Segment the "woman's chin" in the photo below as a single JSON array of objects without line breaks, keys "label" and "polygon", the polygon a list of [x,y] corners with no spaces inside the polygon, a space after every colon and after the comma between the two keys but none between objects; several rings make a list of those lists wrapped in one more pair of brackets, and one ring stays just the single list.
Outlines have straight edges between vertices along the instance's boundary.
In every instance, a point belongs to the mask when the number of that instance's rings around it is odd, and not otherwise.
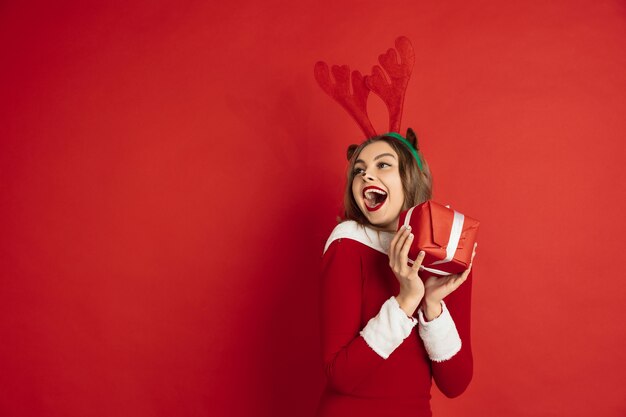
[{"label": "woman's chin", "polygon": [[397,217],[394,219],[386,219],[382,218],[368,217],[368,220],[373,227],[379,230],[393,232],[397,231],[397,228],[399,217]]},{"label": "woman's chin", "polygon": [[369,209],[364,203],[360,208],[364,216],[372,227],[378,230],[383,231],[396,232],[399,219],[399,212],[394,216],[388,212],[390,211],[386,200],[378,209],[374,210]]}]

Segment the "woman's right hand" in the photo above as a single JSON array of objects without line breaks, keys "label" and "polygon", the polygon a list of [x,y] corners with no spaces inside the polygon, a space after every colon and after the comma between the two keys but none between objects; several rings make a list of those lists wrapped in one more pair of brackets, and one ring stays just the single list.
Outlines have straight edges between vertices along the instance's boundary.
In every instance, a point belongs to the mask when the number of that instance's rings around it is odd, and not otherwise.
[{"label": "woman's right hand", "polygon": [[425,290],[424,285],[418,273],[420,267],[425,255],[422,250],[411,267],[408,263],[408,253],[414,238],[410,226],[402,226],[396,233],[390,244],[389,253],[389,265],[399,282],[400,286],[400,292],[396,298],[402,309],[410,316],[412,315],[419,305],[424,295]]}]

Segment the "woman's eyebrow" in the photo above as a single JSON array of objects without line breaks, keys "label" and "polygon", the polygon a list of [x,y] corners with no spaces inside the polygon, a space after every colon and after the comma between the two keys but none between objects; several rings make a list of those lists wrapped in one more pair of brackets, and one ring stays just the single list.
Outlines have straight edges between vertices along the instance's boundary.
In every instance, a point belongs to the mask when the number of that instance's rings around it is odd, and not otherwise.
[{"label": "woman's eyebrow", "polygon": [[389,153],[384,153],[382,154],[381,154],[375,157],[374,160],[377,160],[385,156],[388,156],[393,158],[396,159],[395,156]]},{"label": "woman's eyebrow", "polygon": [[[393,155],[389,153],[384,153],[379,155],[375,157],[374,156],[374,160],[377,160],[383,157],[388,156],[393,158],[395,159],[397,158]],[[365,164],[364,160],[358,159],[355,161],[355,165],[357,163],[361,163]]]}]

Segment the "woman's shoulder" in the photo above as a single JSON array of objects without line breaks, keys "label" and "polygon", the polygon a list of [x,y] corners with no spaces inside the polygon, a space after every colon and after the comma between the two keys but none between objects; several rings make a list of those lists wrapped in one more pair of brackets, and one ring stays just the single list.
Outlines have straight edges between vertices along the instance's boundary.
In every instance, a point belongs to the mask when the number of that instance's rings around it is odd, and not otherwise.
[{"label": "woman's shoulder", "polygon": [[390,241],[393,237],[393,233],[378,231],[352,220],[348,220],[340,223],[334,228],[329,237],[324,248],[324,254],[335,241],[337,244],[345,239],[352,243],[355,242],[361,245],[386,254],[388,251]]}]

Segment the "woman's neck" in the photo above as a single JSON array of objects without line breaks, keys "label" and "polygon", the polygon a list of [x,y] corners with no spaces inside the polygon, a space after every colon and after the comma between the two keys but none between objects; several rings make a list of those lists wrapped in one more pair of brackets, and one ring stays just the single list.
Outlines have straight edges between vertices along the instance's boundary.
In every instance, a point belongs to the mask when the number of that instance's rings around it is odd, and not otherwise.
[{"label": "woman's neck", "polygon": [[372,229],[382,232],[395,233],[398,228],[399,218],[398,216],[395,220],[385,225],[375,225],[368,223],[365,225]]}]

